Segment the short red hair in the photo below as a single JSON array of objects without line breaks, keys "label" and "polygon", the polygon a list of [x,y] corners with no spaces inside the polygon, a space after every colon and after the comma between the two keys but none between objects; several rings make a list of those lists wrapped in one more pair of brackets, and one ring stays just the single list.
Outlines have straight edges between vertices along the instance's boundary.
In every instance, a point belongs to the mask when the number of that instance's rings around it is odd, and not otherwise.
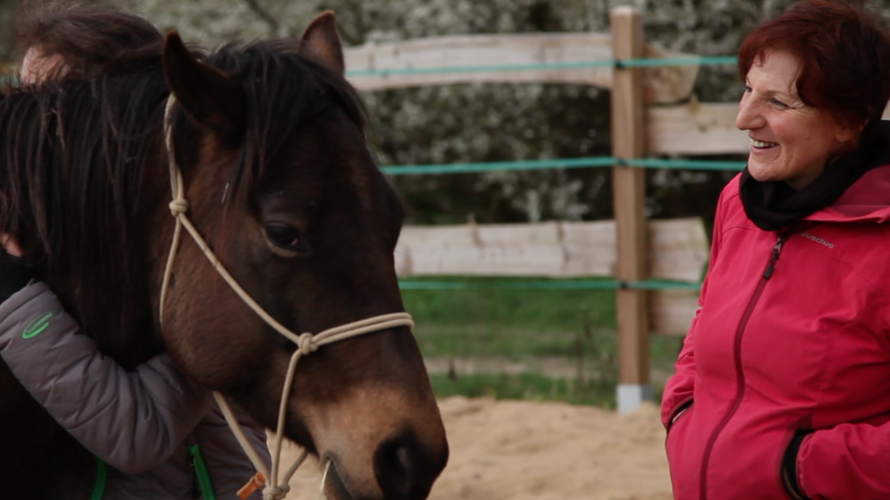
[{"label": "short red hair", "polygon": [[803,0],[796,3],[783,14],[762,24],[749,33],[743,41],[738,55],[739,73],[743,81],[754,62],[762,59],[768,50],[781,50],[791,53],[801,61],[801,69],[797,81],[797,91],[802,101],[810,106],[827,110],[838,124],[855,128],[880,119],[890,97],[890,36],[874,21],[881,16],[876,12],[867,12],[855,8],[842,0]]}]

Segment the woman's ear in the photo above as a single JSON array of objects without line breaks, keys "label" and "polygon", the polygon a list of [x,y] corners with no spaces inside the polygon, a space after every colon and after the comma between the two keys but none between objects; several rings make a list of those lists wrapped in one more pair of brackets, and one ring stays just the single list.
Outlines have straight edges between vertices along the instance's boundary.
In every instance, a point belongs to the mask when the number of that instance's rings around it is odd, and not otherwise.
[{"label": "woman's ear", "polygon": [[851,152],[858,146],[859,138],[867,123],[853,124],[853,125],[835,120],[835,130],[834,137],[838,144],[840,144],[843,152]]}]

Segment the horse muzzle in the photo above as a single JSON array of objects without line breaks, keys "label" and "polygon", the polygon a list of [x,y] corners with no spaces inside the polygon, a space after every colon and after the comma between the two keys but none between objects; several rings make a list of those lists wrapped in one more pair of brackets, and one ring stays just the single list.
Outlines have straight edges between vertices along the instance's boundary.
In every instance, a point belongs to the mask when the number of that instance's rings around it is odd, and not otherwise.
[{"label": "horse muzzle", "polygon": [[427,498],[434,482],[444,468],[448,458],[448,448],[444,440],[439,444],[424,444],[410,431],[381,442],[373,453],[372,470],[373,481],[369,481],[368,470],[352,471],[333,453],[325,453],[325,461],[329,463],[323,481],[323,490],[328,500],[423,500]]}]

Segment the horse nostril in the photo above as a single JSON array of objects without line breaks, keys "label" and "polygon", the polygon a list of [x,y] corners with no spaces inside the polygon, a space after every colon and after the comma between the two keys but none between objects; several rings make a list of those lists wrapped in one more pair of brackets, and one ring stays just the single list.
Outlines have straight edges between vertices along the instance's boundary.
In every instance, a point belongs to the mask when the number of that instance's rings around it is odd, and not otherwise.
[{"label": "horse nostril", "polygon": [[412,472],[411,453],[406,445],[395,440],[383,442],[375,454],[375,474],[379,484],[384,492],[386,498],[406,498],[412,488]]},{"label": "horse nostril", "polygon": [[409,452],[407,447],[401,446],[396,449],[395,456],[397,464],[406,475],[410,475],[411,463],[409,459]]},{"label": "horse nostril", "polygon": [[444,466],[444,460],[439,460],[428,454],[420,444],[411,436],[402,436],[390,439],[379,445],[375,453],[374,461],[375,473],[378,483],[387,500],[420,500],[426,498],[435,479]]}]

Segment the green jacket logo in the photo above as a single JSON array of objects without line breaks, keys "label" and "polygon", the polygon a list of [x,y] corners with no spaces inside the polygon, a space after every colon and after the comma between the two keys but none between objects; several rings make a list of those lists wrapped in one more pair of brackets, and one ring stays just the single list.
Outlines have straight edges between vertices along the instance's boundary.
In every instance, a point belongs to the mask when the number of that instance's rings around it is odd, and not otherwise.
[{"label": "green jacket logo", "polygon": [[40,315],[30,322],[25,328],[22,333],[22,339],[28,339],[34,337],[46,329],[49,325],[49,319],[53,316],[52,312],[47,312]]}]

